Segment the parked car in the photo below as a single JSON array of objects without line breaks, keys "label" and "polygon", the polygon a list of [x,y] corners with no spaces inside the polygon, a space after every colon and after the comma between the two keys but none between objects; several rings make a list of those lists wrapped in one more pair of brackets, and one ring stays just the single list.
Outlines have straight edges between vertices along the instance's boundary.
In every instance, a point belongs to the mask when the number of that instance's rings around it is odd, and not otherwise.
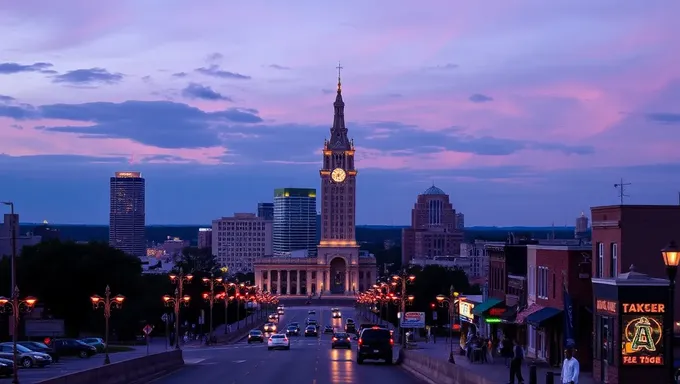
[{"label": "parked car", "polygon": [[20,341],[16,343],[25,347],[35,352],[40,352],[48,354],[52,359],[53,362],[59,362],[59,356],[57,352],[51,347],[41,342],[33,341]]},{"label": "parked car", "polygon": [[97,352],[96,348],[81,341],[76,339],[54,339],[51,344],[54,346],[55,351],[61,356],[77,356],[81,358],[88,358],[96,354]]},{"label": "parked car", "polygon": [[0,358],[0,376],[4,376],[9,377],[13,374],[13,360],[2,358]]},{"label": "parked car", "polygon": [[[51,358],[48,354],[33,351],[21,345],[17,345],[18,359],[17,359],[20,365],[25,368],[38,367],[44,367],[53,363]],[[13,360],[13,348],[12,343],[8,342],[0,344],[0,358],[11,360]]]},{"label": "parked car", "polygon": [[105,343],[103,339],[99,338],[86,338],[79,340],[84,343],[95,347],[98,353],[104,352],[105,348]]}]

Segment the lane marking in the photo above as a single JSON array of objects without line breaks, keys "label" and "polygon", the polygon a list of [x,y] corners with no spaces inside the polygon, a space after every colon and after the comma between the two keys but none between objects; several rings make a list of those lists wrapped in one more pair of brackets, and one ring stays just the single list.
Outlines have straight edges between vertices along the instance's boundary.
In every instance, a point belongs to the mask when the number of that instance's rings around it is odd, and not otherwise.
[{"label": "lane marking", "polygon": [[243,363],[247,361],[245,360],[238,360],[234,361],[231,362],[235,363]]}]

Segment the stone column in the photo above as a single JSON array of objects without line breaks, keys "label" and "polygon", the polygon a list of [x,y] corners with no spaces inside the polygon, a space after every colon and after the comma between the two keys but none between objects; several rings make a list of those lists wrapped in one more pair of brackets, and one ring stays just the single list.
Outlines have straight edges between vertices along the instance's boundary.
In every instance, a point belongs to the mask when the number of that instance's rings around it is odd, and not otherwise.
[{"label": "stone column", "polygon": [[326,268],[326,277],[324,285],[324,291],[330,293],[331,279],[331,271],[329,267],[327,270]]},{"label": "stone column", "polygon": [[287,286],[286,294],[289,295],[290,295],[290,271],[288,270],[286,270],[286,288]]},{"label": "stone column", "polygon": [[351,274],[349,265],[348,267],[347,265],[345,272],[345,294],[346,294],[351,291],[350,280],[350,274]]},{"label": "stone column", "polygon": [[296,288],[296,293],[297,295],[301,295],[301,275],[300,277],[301,272],[300,270],[296,270],[296,279],[297,283]]},{"label": "stone column", "polygon": [[261,290],[262,288],[262,270],[255,270],[254,277],[255,277],[254,286]]},{"label": "stone column", "polygon": [[306,293],[308,296],[311,292],[311,285],[312,281],[311,276],[311,270],[307,269],[306,272]]}]

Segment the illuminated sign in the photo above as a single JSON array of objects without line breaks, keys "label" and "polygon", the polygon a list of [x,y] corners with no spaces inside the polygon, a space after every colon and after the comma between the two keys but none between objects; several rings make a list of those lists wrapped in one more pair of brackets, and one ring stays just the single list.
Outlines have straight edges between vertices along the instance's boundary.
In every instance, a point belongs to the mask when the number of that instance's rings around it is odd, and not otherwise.
[{"label": "illuminated sign", "polygon": [[617,309],[617,303],[613,301],[603,300],[598,300],[600,299],[596,300],[596,310],[599,312],[605,312],[614,314],[618,312]]},{"label": "illuminated sign", "polygon": [[469,302],[463,301],[459,301],[459,315],[462,320],[469,322],[473,322],[474,316],[472,313],[472,311],[475,305]]},{"label": "illuminated sign", "polygon": [[207,232],[212,231],[212,228],[199,228],[199,232]]},{"label": "illuminated sign", "polygon": [[492,316],[502,316],[505,312],[505,308],[491,308],[489,311],[489,315]]},{"label": "illuminated sign", "polygon": [[659,304],[635,303],[633,304],[623,304],[622,327],[622,360],[624,365],[664,365],[663,317],[665,310],[665,304]]},{"label": "illuminated sign", "polygon": [[501,323],[501,319],[497,318],[486,318],[485,321],[487,323]]},{"label": "illuminated sign", "polygon": [[140,178],[141,176],[141,172],[116,172],[115,175],[116,178]]}]

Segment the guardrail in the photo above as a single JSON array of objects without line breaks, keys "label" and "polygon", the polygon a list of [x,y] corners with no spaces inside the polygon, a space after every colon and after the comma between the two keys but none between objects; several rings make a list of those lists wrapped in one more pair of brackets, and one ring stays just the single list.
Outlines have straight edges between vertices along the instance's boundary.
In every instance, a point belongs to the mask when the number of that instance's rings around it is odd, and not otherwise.
[{"label": "guardrail", "polygon": [[430,382],[438,384],[497,384],[476,373],[451,363],[441,358],[434,358],[415,351],[411,351],[400,349],[398,362],[399,361],[402,367],[418,376],[424,377]]},{"label": "guardrail", "polygon": [[137,384],[145,383],[155,378],[165,375],[182,367],[184,363],[181,350],[173,350],[117,362],[102,366],[48,379],[38,382],[38,384]]}]

